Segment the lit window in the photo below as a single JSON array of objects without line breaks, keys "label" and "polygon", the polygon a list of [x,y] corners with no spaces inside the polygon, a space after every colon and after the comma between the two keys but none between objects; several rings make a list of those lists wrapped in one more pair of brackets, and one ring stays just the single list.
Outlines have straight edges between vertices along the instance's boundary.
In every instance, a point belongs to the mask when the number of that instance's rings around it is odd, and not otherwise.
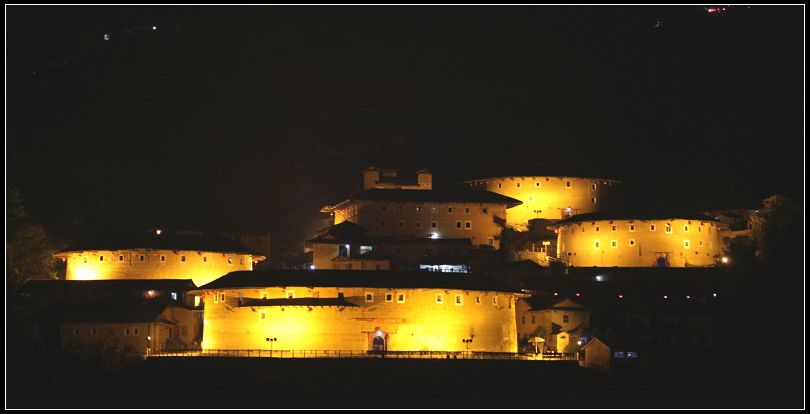
[{"label": "lit window", "polygon": [[399,293],[397,296],[397,302],[400,303],[405,303],[405,294],[403,293]]},{"label": "lit window", "polygon": [[366,292],[365,297],[365,302],[373,302],[374,300],[374,296],[372,292]]},{"label": "lit window", "polygon": [[385,296],[385,301],[388,302],[393,302],[393,294],[391,293],[386,293]]},{"label": "lit window", "polygon": [[443,295],[441,294],[436,294],[435,299],[436,303],[438,304],[442,304],[443,302]]},{"label": "lit window", "polygon": [[629,245],[631,246],[635,246],[635,241],[634,239],[630,239],[629,241]]},{"label": "lit window", "polygon": [[465,229],[471,229],[471,223],[472,225],[471,221],[466,221],[464,223],[465,225]]},{"label": "lit window", "polygon": [[431,213],[438,213],[438,207],[434,205],[432,206],[431,207]]},{"label": "lit window", "polygon": [[421,206],[416,206],[415,208],[415,212],[418,213],[422,212],[421,211]]},{"label": "lit window", "polygon": [[177,300],[177,298],[178,296],[176,292],[171,292],[171,294],[170,295],[173,300]]},{"label": "lit window", "polygon": [[288,299],[294,299],[295,297],[295,291],[293,290],[288,290],[286,293],[287,300]]},{"label": "lit window", "polygon": [[455,295],[455,304],[458,305],[463,305],[463,296],[461,295]]},{"label": "lit window", "polygon": [[456,221],[455,224],[457,229],[461,229],[462,227],[462,222],[460,221]]},{"label": "lit window", "polygon": [[616,240],[612,240],[611,243],[611,247],[613,248],[617,248],[618,246],[618,241]]}]

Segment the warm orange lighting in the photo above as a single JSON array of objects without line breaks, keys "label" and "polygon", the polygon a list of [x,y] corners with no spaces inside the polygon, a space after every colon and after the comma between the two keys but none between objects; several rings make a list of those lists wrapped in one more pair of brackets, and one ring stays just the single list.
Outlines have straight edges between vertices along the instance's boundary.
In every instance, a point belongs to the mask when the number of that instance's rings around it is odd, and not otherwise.
[{"label": "warm orange lighting", "polygon": [[157,235],[159,235],[163,232],[162,231],[161,229],[157,229],[156,232]]}]

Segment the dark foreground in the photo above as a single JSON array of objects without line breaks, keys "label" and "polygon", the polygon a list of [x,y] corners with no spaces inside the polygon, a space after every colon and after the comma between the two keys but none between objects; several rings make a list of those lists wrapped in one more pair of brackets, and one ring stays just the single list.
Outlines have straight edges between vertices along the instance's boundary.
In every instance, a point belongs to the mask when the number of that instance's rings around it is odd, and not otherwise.
[{"label": "dark foreground", "polygon": [[706,407],[802,407],[802,401],[784,399],[786,395],[801,396],[801,385],[780,380],[778,367],[763,373],[764,365],[748,362],[735,367],[723,362],[698,359],[672,361],[671,366],[660,366],[653,369],[626,368],[606,374],[582,368],[572,361],[547,362],[513,361],[337,359],[197,358],[157,358],[131,364],[116,372],[99,373],[81,372],[78,366],[36,377],[27,376],[8,383],[8,407],[167,408],[463,408],[536,408],[623,407],[627,408]]}]

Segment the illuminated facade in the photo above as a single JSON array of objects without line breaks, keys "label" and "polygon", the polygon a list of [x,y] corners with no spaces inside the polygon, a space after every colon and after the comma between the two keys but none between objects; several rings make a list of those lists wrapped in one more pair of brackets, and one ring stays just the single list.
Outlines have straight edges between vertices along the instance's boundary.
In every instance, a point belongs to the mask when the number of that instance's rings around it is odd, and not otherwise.
[{"label": "illuminated facade", "polygon": [[719,235],[722,224],[706,216],[681,217],[673,216],[638,215],[634,217],[620,216],[609,216],[602,214],[589,214],[576,216],[557,223],[553,227],[558,233],[557,249],[559,259],[571,267],[700,267],[719,265],[723,253]]},{"label": "illuminated facade", "polygon": [[532,297],[519,300],[516,306],[516,317],[518,336],[522,341],[535,337],[544,339],[544,349],[564,353],[576,352],[580,348],[579,339],[587,330],[590,326],[590,310],[569,298],[553,298]]},{"label": "illuminated facade", "polygon": [[66,262],[66,280],[151,279],[192,279],[197,286],[210,282],[228,272],[239,270],[251,270],[255,261],[265,260],[263,256],[230,239],[207,236],[150,233],[146,234],[101,238],[78,243],[58,252],[56,256]]},{"label": "illuminated facade", "polygon": [[[274,350],[387,351],[450,351],[517,352],[517,341],[514,304],[522,294],[491,279],[475,275],[448,275],[425,272],[372,271],[272,271],[233,272],[199,289],[205,297],[203,349],[249,349]],[[464,343],[462,339],[472,339],[471,343]]]},{"label": "illuminated facade", "polygon": [[465,181],[464,184],[475,189],[494,192],[521,201],[521,205],[510,209],[506,218],[506,222],[509,227],[522,231],[526,230],[530,219],[538,219],[561,220],[576,214],[598,212],[603,205],[603,198],[608,195],[612,187],[620,183],[619,181],[596,178],[589,178],[554,176],[505,176],[471,180]]}]

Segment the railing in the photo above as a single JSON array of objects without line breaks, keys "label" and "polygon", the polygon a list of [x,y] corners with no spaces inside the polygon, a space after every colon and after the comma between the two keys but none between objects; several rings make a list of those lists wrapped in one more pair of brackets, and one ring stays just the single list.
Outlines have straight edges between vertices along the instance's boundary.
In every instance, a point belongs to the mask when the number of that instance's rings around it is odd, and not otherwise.
[{"label": "railing", "polygon": [[146,357],[241,357],[300,358],[363,358],[416,359],[466,359],[489,360],[578,360],[577,353],[555,353],[527,354],[499,352],[449,351],[359,351],[351,350],[271,350],[231,349],[212,349],[210,350],[166,350],[150,352]]}]

